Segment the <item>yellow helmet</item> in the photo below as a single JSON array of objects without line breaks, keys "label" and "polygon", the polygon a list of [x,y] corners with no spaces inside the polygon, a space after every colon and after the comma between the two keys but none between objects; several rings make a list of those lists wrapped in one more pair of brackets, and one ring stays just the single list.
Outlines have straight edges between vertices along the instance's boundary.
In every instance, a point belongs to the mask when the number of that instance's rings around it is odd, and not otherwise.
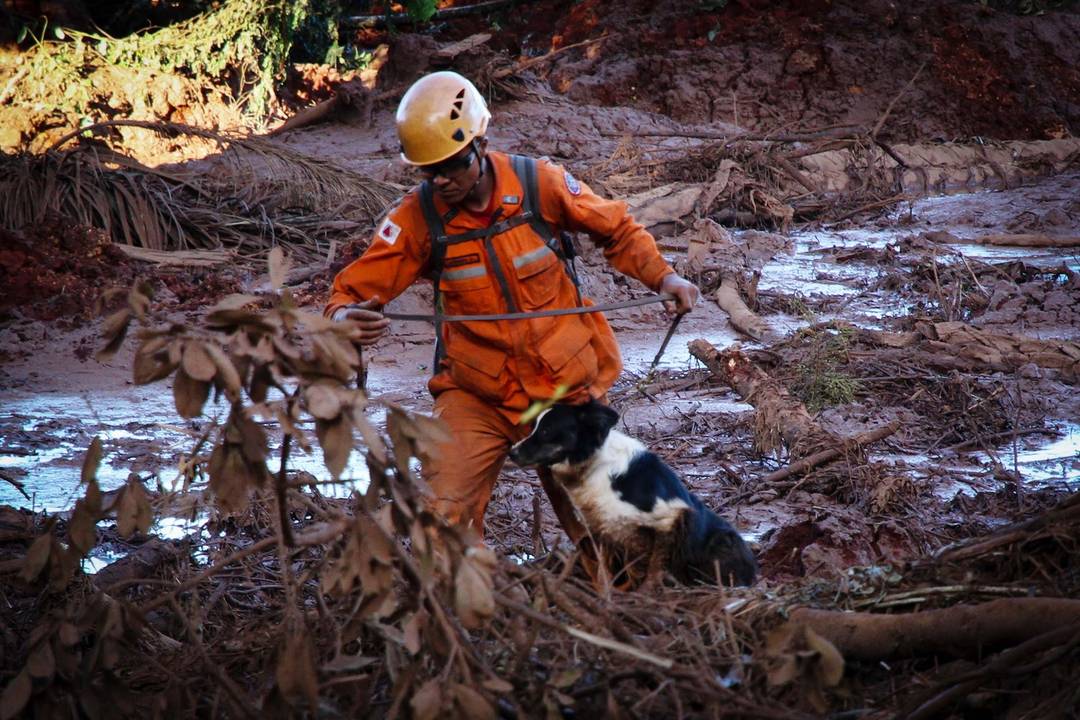
[{"label": "yellow helmet", "polygon": [[396,123],[401,146],[401,159],[409,165],[430,165],[449,158],[476,138],[484,135],[490,118],[490,113],[481,94],[468,79],[452,71],[442,71],[427,75],[414,83],[403,96],[396,113]]}]

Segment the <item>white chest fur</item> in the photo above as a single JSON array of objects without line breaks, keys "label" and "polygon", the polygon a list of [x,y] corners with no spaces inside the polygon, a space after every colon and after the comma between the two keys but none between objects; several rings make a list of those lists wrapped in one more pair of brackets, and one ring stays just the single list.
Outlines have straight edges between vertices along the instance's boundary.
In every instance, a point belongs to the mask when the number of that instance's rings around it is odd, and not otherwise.
[{"label": "white chest fur", "polygon": [[613,478],[625,475],[634,458],[647,450],[642,443],[619,432],[612,430],[605,442],[588,462],[573,466],[562,464],[552,466],[553,472],[563,480],[571,499],[582,515],[591,532],[618,542],[625,542],[640,528],[650,528],[668,533],[679,517],[689,506],[681,499],[667,500],[657,499],[651,511],[646,512],[622,498],[613,486]]}]

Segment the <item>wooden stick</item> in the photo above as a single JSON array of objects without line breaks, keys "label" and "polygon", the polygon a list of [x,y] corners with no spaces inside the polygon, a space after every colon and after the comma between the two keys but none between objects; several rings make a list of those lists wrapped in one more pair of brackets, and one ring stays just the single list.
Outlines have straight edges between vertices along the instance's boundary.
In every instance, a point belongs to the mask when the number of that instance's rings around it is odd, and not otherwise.
[{"label": "wooden stick", "polygon": [[765,484],[772,484],[786,479],[791,476],[800,474],[812,468],[832,460],[849,451],[880,440],[893,434],[898,430],[900,425],[897,420],[892,423],[858,435],[833,448],[826,449],[805,457],[761,478],[760,483]]}]

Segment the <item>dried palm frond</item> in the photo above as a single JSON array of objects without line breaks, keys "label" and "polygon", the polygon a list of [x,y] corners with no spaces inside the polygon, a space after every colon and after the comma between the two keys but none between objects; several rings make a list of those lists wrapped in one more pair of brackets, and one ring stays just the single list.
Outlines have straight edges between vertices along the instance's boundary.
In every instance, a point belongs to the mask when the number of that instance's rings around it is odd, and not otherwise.
[{"label": "dried palm frond", "polygon": [[[330,241],[368,232],[388,204],[402,191],[398,186],[378,181],[319,158],[310,157],[257,138],[233,138],[202,129],[168,123],[115,121],[89,127],[65,137],[43,156],[4,156],[0,161],[0,226],[13,230],[41,220],[46,214],[55,213],[82,224],[103,229],[117,242],[156,250],[231,249],[243,255],[258,255],[275,245],[285,246],[301,263],[325,256]],[[139,127],[168,136],[188,135],[217,142],[221,152],[211,161],[200,163],[200,169],[151,168],[94,140],[83,140],[71,150],[56,150],[75,136],[116,126]]]}]

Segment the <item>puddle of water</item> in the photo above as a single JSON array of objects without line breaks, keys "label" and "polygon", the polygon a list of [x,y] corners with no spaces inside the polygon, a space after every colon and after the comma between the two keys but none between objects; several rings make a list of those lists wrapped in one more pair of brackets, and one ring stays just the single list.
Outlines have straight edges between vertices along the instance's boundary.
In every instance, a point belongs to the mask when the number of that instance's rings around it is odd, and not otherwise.
[{"label": "puddle of water", "polygon": [[[52,512],[70,509],[83,492],[80,484],[81,464],[92,438],[101,437],[104,452],[97,476],[103,492],[121,487],[134,469],[154,487],[159,483],[167,488],[174,484],[178,458],[193,446],[195,438],[205,426],[206,420],[185,422],[176,413],[171,394],[165,386],[155,385],[139,388],[124,388],[116,396],[100,392],[77,394],[47,393],[11,398],[0,413],[0,447],[23,447],[26,443],[25,433],[35,434],[28,454],[0,454],[0,467],[13,471],[31,497],[29,501],[10,484],[0,481],[0,504]],[[352,452],[340,482],[333,481],[326,469],[321,449],[315,442],[310,454],[294,446],[289,461],[290,469],[307,471],[316,477],[324,494],[339,497],[366,490],[371,479],[362,452]],[[385,427],[385,410],[374,406],[367,415],[379,427]],[[270,426],[271,454],[280,451],[280,437]],[[227,408],[208,402],[207,413],[222,418]],[[269,468],[276,469],[280,464],[279,456],[269,458]],[[306,427],[313,440],[314,428]]]},{"label": "puddle of water", "polygon": [[[1043,485],[1054,483],[1064,483],[1074,488],[1080,488],[1080,424],[1066,423],[1056,429],[1061,435],[1047,443],[1040,444],[1034,443],[1027,447],[1024,442],[1019,443],[1014,456],[1012,445],[1004,445],[998,448],[998,460],[1008,469],[1016,469],[1028,484]],[[970,454],[988,466],[992,463],[990,456],[981,452]]]}]

